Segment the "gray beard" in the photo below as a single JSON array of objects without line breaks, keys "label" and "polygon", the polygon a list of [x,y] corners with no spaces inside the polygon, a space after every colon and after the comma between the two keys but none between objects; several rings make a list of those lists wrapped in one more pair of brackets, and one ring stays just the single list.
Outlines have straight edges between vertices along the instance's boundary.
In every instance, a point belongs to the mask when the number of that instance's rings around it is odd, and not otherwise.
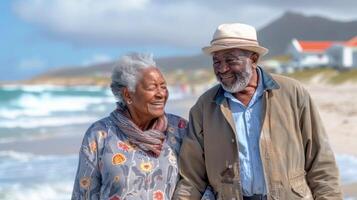
[{"label": "gray beard", "polygon": [[246,66],[243,72],[235,74],[236,78],[236,81],[231,85],[230,86],[224,85],[218,77],[216,77],[218,81],[221,85],[224,90],[231,93],[236,93],[241,91],[245,89],[247,86],[252,76],[252,69],[250,66]]}]

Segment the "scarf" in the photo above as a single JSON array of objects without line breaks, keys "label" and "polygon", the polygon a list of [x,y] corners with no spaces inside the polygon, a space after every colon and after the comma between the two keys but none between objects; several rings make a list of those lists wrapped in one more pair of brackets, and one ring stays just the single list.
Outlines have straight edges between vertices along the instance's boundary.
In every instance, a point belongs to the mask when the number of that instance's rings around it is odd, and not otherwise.
[{"label": "scarf", "polygon": [[129,142],[140,148],[142,150],[148,153],[153,156],[158,157],[161,151],[165,137],[165,132],[167,128],[167,119],[165,114],[155,120],[152,126],[147,131],[143,131],[128,117],[127,117],[125,113],[126,109],[118,106],[117,110],[111,113],[112,116],[115,120],[116,125],[121,129],[128,138]]}]

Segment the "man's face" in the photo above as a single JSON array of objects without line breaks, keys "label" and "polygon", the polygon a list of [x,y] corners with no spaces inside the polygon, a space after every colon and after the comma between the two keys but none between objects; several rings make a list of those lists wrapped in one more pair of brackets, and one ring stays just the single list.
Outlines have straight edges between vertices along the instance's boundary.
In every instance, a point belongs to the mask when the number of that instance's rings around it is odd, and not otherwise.
[{"label": "man's face", "polygon": [[218,51],[213,53],[213,64],[214,72],[218,81],[220,82],[222,86],[227,92],[236,93],[241,91],[245,89],[249,82],[252,76],[253,61],[250,57],[254,54],[248,51],[237,49],[229,49],[227,50]]}]

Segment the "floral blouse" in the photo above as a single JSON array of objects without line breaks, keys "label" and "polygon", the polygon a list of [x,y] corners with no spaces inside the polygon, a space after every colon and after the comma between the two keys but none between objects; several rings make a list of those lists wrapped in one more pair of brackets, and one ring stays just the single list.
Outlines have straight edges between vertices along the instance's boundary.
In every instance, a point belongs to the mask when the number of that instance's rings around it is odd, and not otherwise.
[{"label": "floral blouse", "polygon": [[117,111],[113,111],[113,115],[96,122],[89,128],[84,137],[79,156],[79,163],[72,195],[72,200],[83,199],[135,200],[142,199],[165,200],[171,199],[174,192],[175,186],[179,179],[177,159],[183,137],[186,135],[186,127],[187,121],[180,117],[170,114],[166,114],[168,121],[168,127],[166,132],[166,136],[161,153],[159,157],[154,157],[150,156],[145,152],[129,144],[126,135],[115,125],[113,117],[117,115]]}]

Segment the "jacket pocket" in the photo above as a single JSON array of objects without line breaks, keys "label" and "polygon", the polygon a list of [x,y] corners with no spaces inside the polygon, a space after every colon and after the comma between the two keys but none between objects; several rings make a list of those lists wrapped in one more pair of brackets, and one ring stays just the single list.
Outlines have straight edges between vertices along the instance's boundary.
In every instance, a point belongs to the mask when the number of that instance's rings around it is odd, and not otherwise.
[{"label": "jacket pocket", "polygon": [[289,181],[291,188],[292,191],[295,196],[296,197],[300,197],[296,199],[312,200],[313,199],[311,191],[306,181],[305,177],[305,173],[303,172],[298,175],[293,177],[289,179]]},{"label": "jacket pocket", "polygon": [[285,199],[282,195],[285,193],[282,192],[283,188],[281,182],[273,182],[271,188],[270,187],[270,192],[269,196],[270,195],[272,200],[276,200]]},{"label": "jacket pocket", "polygon": [[218,200],[238,200],[239,193],[239,189],[232,183],[221,183],[221,189],[218,195]]}]

